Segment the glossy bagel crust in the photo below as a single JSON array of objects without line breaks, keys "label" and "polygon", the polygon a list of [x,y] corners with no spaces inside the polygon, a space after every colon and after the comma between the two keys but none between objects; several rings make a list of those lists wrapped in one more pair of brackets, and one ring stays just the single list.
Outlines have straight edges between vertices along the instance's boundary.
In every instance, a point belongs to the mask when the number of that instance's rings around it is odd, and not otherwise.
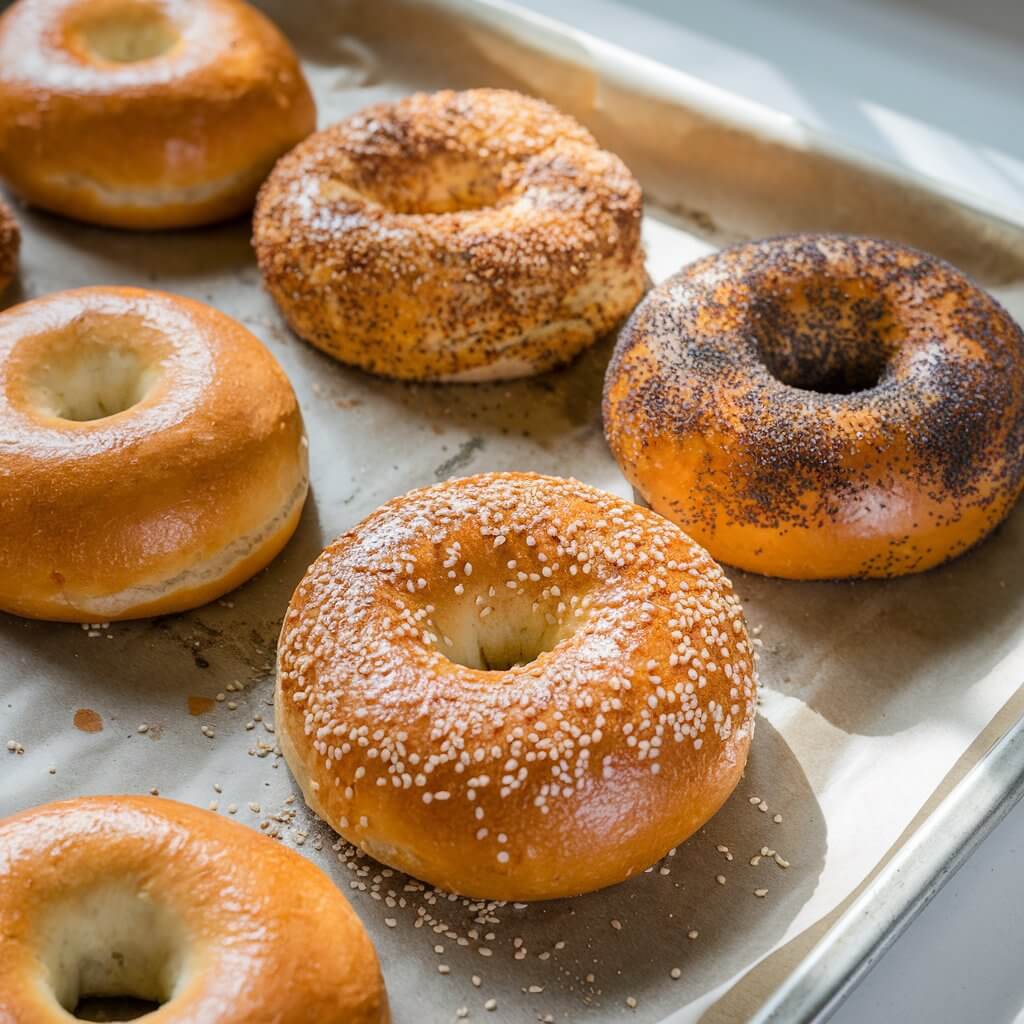
[{"label": "glossy bagel crust", "polygon": [[[74,621],[100,621],[162,614],[200,605],[235,587],[264,567],[281,549],[295,529],[307,492],[307,445],[296,397],[280,366],[263,345],[237,322],[198,302],[157,292],[104,286],[58,293],[13,307],[0,315],[0,609],[25,616]],[[111,349],[136,362],[152,376],[141,399],[123,411],[86,421],[68,418],[51,404],[61,399],[68,375],[59,368],[91,351],[102,358]],[[100,380],[110,376],[109,364],[100,362]]]},{"label": "glossy bagel crust", "polygon": [[254,222],[254,245],[267,286],[296,334],[341,360],[381,375],[409,379],[470,381],[528,376],[567,362],[628,314],[646,286],[640,232],[642,196],[639,185],[618,158],[600,149],[585,128],[544,102],[500,89],[413,95],[396,103],[376,105],[307,139],[280,161],[259,195]]},{"label": "glossy bagel crust", "polygon": [[[741,777],[753,729],[756,694],[754,659],[740,606],[720,568],[677,527],[646,509],[572,480],[497,472],[451,481],[393,499],[325,550],[297,588],[285,618],[279,645],[276,714],[279,742],[310,806],[347,839],[382,861],[447,890],[488,899],[531,900],[568,896],[607,886],[640,872],[704,824],[725,801]],[[516,653],[509,668],[487,669],[486,648],[506,632]]]},{"label": "glossy bagel crust", "polygon": [[[127,925],[111,917],[110,900],[95,902],[110,893],[130,914],[150,905],[173,922],[182,962],[171,998],[145,1019],[157,1024],[250,1024],[265,1021],[280,1024],[387,1024],[387,1002],[374,949],[354,911],[334,884],[308,860],[254,831],[183,803],[150,797],[112,796],[84,798],[42,805],[0,821],[0,1018],[7,1024],[53,1024],[68,1021],[79,997],[134,993],[82,991],[79,975],[86,976],[91,967],[75,962],[72,935],[77,928],[107,928],[114,948],[102,953],[121,957],[123,970],[139,972],[137,944],[124,942]],[[143,945],[155,937],[142,934]]]},{"label": "glossy bagel crust", "polygon": [[[293,50],[269,20],[241,0],[18,0],[0,19],[0,173],[29,203],[82,220],[125,228],[166,228],[202,224],[238,215],[251,208],[256,192],[277,158],[315,128],[315,105]],[[99,54],[90,42],[90,26],[118,24],[117,19],[145,18],[171,32],[175,40],[167,51],[143,60],[113,60]]]},{"label": "glossy bagel crust", "polygon": [[799,579],[896,576],[928,569],[962,553],[988,534],[1009,512],[1024,486],[1024,335],[1004,309],[979,287],[946,262],[902,245],[858,237],[802,235],[740,245],[697,261],[649,293],[623,329],[606,377],[604,412],[607,439],[626,477],[653,508],[673,520],[724,563],[762,574]]},{"label": "glossy bagel crust", "polygon": [[20,232],[16,221],[8,205],[0,199],[0,294],[1,296],[13,279],[17,272],[20,243]]}]

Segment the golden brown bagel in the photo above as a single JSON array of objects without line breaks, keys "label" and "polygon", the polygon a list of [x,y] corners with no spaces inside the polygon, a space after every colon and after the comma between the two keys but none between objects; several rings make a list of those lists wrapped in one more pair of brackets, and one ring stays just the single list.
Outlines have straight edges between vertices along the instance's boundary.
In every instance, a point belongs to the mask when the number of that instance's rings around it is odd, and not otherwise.
[{"label": "golden brown bagel", "polygon": [[173,800],[111,795],[41,805],[0,822],[0,1019],[7,1024],[64,1024],[81,998],[133,997],[164,1004],[150,1018],[163,1024],[308,1024],[387,1024],[387,1002],[373,946],[347,901],[325,875],[301,856],[245,827]]},{"label": "golden brown bagel", "polygon": [[242,0],[18,0],[0,19],[0,173],[29,203],[82,220],[125,228],[165,228],[202,224],[237,215],[251,208],[256,191],[277,158],[315,128],[315,105],[294,53],[274,25]]},{"label": "golden brown bagel", "polygon": [[972,547],[1006,516],[1024,486],[1024,336],[1010,317],[990,296],[951,266],[927,254],[893,243],[855,237],[803,235],[741,245],[696,262],[651,292],[625,325],[606,378],[604,409],[607,439],[627,478],[654,509],[671,518],[724,563],[759,573],[790,578],[889,577],[928,569]]},{"label": "golden brown bagel", "polygon": [[292,598],[279,643],[276,711],[279,742],[310,806],[351,842],[382,861],[445,889],[487,899],[534,900],[573,895],[619,882],[647,867],[705,823],[729,796],[742,774],[754,723],[756,688],[753,656],[739,604],[720,568],[677,527],[648,510],[577,482],[527,474],[484,474],[411,492],[388,503],[330,546],[311,567]]},{"label": "golden brown bagel", "polygon": [[644,291],[645,275],[640,237],[641,189],[620,159],[602,150],[580,124],[540,101],[501,89],[414,95],[396,103],[376,105],[308,139],[280,161],[259,195],[254,223],[254,245],[267,286],[296,334],[339,359],[381,375],[409,379],[466,381],[522,377],[566,363],[623,319]]},{"label": "golden brown bagel", "polygon": [[16,274],[20,247],[20,232],[16,221],[9,207],[4,202],[0,201],[0,296],[4,292]]},{"label": "golden brown bagel", "polygon": [[165,294],[126,288],[84,288],[24,303],[0,314],[0,609],[25,616],[76,621],[100,621],[160,614],[197,606],[231,589],[267,565],[295,530],[307,491],[307,451],[301,416],[292,388],[271,353],[241,325],[203,304]]}]

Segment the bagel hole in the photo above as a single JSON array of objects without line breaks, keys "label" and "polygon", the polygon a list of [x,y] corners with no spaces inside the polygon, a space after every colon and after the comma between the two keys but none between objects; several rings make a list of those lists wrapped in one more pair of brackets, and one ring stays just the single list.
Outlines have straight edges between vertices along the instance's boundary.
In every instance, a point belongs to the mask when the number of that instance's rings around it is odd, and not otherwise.
[{"label": "bagel hole", "polygon": [[79,23],[76,28],[84,48],[90,55],[112,63],[127,64],[151,60],[166,54],[176,46],[180,36],[175,24],[158,10],[143,4],[127,4],[120,7],[99,12]]},{"label": "bagel hole", "polygon": [[103,344],[101,339],[89,336],[75,346],[66,346],[50,353],[47,361],[34,367],[30,374],[29,387],[32,405],[45,415],[74,422],[88,422],[106,418],[128,410],[144,400],[160,377],[160,365],[145,361],[136,350],[121,344]]},{"label": "bagel hole", "polygon": [[67,1011],[80,1020],[114,1020],[139,1019],[172,999],[183,978],[188,944],[184,926],[178,915],[152,895],[144,884],[125,879],[72,895],[52,909],[42,923],[42,955],[56,999]]},{"label": "bagel hole", "polygon": [[[557,614],[558,601],[533,601],[519,597],[504,598],[484,591],[471,595],[467,592],[456,604],[434,615],[434,622],[442,637],[441,648],[451,662],[476,670],[503,672],[515,667],[528,665],[576,632],[577,620],[573,617]],[[480,614],[487,608],[492,610],[485,615]]]},{"label": "bagel hole", "polygon": [[823,279],[804,283],[783,294],[760,300],[756,305],[757,323],[755,334],[760,357],[769,373],[784,385],[801,390],[830,395],[849,395],[870,390],[881,382],[892,355],[895,324],[887,303],[879,296],[869,294],[863,281]]},{"label": "bagel hole", "polygon": [[[373,179],[361,183],[359,191],[393,213],[409,215],[434,215],[483,210],[496,206],[501,198],[500,179],[477,162],[450,153],[417,161],[412,167],[396,167],[393,172],[380,173]],[[347,195],[347,186],[327,184],[326,198]]]},{"label": "bagel hole", "polygon": [[156,1011],[162,1004],[157,1002],[127,997],[117,998],[87,997],[80,1000],[72,1012],[75,1019],[92,1022],[110,1022],[136,1020]]}]

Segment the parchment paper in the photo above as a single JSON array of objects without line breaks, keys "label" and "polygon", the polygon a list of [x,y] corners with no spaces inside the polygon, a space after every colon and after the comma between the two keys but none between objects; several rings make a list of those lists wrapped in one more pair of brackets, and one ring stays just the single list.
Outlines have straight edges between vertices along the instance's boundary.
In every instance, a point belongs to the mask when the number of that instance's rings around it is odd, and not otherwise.
[{"label": "parchment paper", "polygon": [[[437,387],[388,383],[338,365],[292,336],[260,286],[245,222],[162,235],[121,234],[19,210],[26,237],[22,278],[6,303],[92,282],[155,286],[201,299],[238,318],[266,342],[290,375],[302,403],[311,442],[313,492],[295,539],[266,572],[227,598],[190,614],[92,629],[0,618],[0,814],[76,794],[150,790],[216,809],[302,850],[347,890],[378,947],[398,1024],[450,1020],[465,1006],[472,1021],[741,1020],[832,913],[875,869],[951,771],[981,753],[973,743],[1017,690],[1024,673],[1024,515],[1019,510],[983,547],[951,565],[918,577],[882,583],[798,584],[732,573],[762,648],[762,709],[747,775],[724,811],[673,855],[636,880],[595,895],[529,907],[490,907],[432,893],[345,847],[302,806],[272,733],[272,667],[278,626],[292,588],[323,545],[392,496],[433,481],[484,470],[527,469],[576,477],[623,495],[630,493],[603,441],[598,400],[612,341],[601,343],[567,370],[516,384]],[[268,7],[303,55],[325,124],[371,102],[413,90],[491,84],[538,92],[580,117],[630,164],[647,189],[649,267],[656,280],[727,239],[802,228],[856,230],[909,240],[952,258],[996,291],[1021,318],[1024,245],[1020,231],[822,149],[824,143],[672,74],[545,25],[455,1],[452,15],[421,5],[276,0]]]}]

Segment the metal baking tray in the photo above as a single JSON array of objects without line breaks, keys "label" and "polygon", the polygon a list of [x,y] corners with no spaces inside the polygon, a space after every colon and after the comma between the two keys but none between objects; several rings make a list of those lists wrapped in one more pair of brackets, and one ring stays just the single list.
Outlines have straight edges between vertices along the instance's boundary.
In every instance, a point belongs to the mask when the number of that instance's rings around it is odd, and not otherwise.
[{"label": "metal baking tray", "polygon": [[[512,468],[575,476],[625,496],[630,492],[602,441],[600,387],[612,340],[602,342],[566,370],[512,384],[428,386],[386,382],[336,364],[292,336],[261,286],[244,221],[194,231],[149,235],[110,232],[22,209],[24,271],[5,303],[88,283],[128,283],[188,294],[237,317],[266,342],[291,377],[303,407],[311,443],[312,495],[295,538],[268,570],[224,599],[186,615],[85,629],[0,616],[0,814],[73,794],[152,790],[217,810],[273,835],[311,857],[347,891],[378,947],[397,1023],[452,1020],[463,1006],[473,1021],[814,1021],[829,1012],[1024,788],[1024,582],[1024,514],[1019,509],[979,550],[930,574],[887,582],[802,584],[731,574],[761,643],[762,708],[748,770],[735,796],[707,827],[640,878],[589,896],[537,905],[495,907],[437,894],[356,854],[306,810],[276,749],[272,723],[273,657],[279,623],[293,587],[324,544],[396,493],[455,475]],[[953,260],[1024,316],[1024,219],[876,161],[774,112],[500,0],[267,0],[264,6],[294,42],[306,64],[324,125],[372,102],[420,89],[497,85],[537,93],[577,116],[630,165],[646,189],[649,272],[658,280],[689,260],[733,239],[803,229],[856,231],[906,240]]]}]

